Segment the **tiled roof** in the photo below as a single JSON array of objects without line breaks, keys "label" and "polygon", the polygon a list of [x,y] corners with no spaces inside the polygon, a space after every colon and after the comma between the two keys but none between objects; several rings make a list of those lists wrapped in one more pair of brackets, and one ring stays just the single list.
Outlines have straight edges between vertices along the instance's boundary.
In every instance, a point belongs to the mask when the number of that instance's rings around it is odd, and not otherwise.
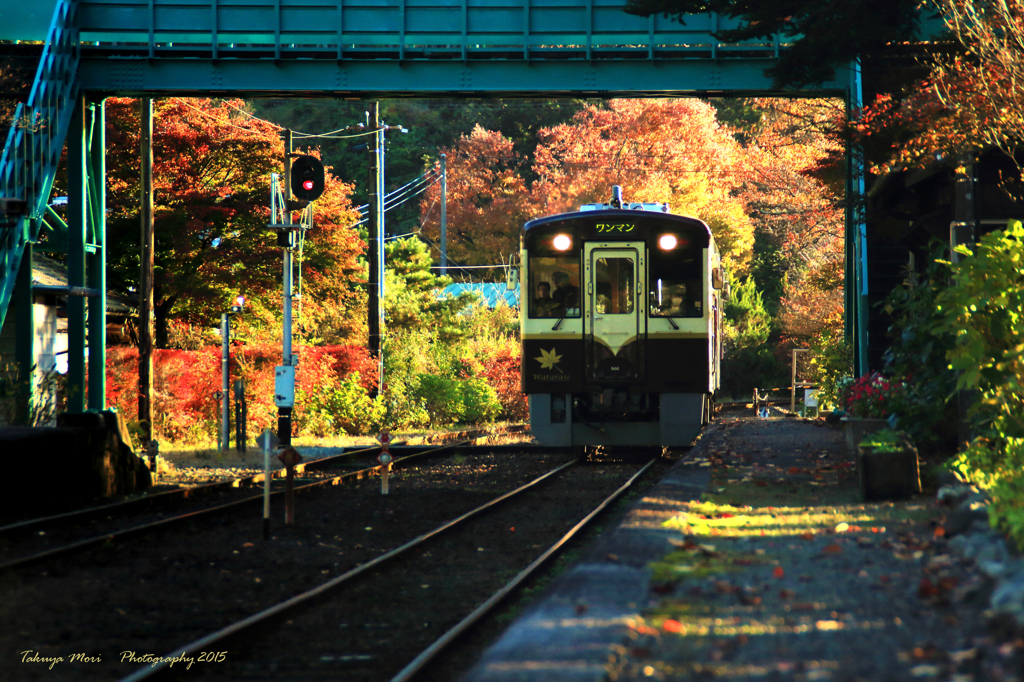
[{"label": "tiled roof", "polygon": [[[38,253],[33,252],[33,265],[32,280],[34,285],[49,286],[67,286],[67,269],[64,264]],[[133,316],[137,314],[137,305],[130,297],[107,290],[107,313],[122,316]]]}]

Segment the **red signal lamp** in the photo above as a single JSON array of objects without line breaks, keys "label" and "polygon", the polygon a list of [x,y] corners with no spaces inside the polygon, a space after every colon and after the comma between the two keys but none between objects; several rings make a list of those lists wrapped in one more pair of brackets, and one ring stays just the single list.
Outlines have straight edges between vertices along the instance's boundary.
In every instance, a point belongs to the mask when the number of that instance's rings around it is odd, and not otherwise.
[{"label": "red signal lamp", "polygon": [[313,201],[320,197],[325,189],[325,171],[321,160],[308,155],[295,155],[292,161],[291,173],[290,177],[292,192],[297,199],[308,202]]}]

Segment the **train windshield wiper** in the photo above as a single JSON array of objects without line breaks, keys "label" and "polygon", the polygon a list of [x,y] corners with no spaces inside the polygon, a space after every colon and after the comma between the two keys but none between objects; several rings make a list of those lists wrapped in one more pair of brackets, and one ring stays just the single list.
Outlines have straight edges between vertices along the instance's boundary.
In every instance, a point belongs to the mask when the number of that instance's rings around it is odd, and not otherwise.
[{"label": "train windshield wiper", "polygon": [[556,331],[567,316],[568,311],[570,308],[570,301],[573,303],[577,303],[575,294],[569,293],[564,300],[562,313],[560,317],[552,328],[552,331]]}]

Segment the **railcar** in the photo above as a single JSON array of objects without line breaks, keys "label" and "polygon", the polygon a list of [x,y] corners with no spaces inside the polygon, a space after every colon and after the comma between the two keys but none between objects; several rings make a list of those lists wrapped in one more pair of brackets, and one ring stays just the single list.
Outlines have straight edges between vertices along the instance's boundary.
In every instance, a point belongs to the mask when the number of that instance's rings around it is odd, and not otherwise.
[{"label": "railcar", "polygon": [[521,287],[522,388],[529,398],[531,430],[538,443],[556,446],[684,446],[691,443],[711,417],[720,374],[722,299],[725,279],[718,250],[708,225],[700,220],[670,213],[667,204],[623,203],[621,188],[615,185],[610,203],[585,205],[580,210],[527,221],[521,231]]}]

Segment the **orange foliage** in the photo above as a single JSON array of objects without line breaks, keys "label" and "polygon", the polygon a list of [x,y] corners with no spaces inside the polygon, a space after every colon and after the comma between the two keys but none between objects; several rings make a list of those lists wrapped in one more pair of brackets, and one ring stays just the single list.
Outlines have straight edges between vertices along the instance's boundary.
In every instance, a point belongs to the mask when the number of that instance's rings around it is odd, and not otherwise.
[{"label": "orange foliage", "polygon": [[583,203],[606,202],[613,184],[622,185],[627,201],[668,202],[673,212],[692,215],[708,222],[727,261],[735,265],[747,262],[753,242],[753,228],[744,211],[744,203],[733,195],[741,182],[746,161],[731,131],[717,123],[715,108],[697,99],[611,100],[604,107],[592,106],[577,113],[572,123],[541,130],[534,166],[541,179],[532,187],[534,214],[541,215],[569,210]]},{"label": "orange foliage", "polygon": [[[169,98],[154,102],[154,214],[156,240],[155,311],[158,329],[164,329],[171,318],[212,325],[238,293],[247,296],[249,316],[267,324],[280,314],[281,251],[268,229],[270,173],[281,173],[284,144],[275,125],[244,115],[245,101]],[[358,307],[362,299],[356,288],[365,278],[356,260],[364,247],[350,226],[357,218],[349,200],[352,188],[327,172],[325,193],[316,203],[315,229],[307,231],[303,250],[304,310],[314,322],[323,305],[338,310]],[[109,287],[125,291],[138,287],[139,176],[140,109],[136,100],[110,97],[107,101]]]},{"label": "orange foliage", "polygon": [[[517,252],[519,228],[527,220],[526,187],[520,172],[521,161],[513,150],[513,143],[498,132],[488,131],[477,125],[469,135],[462,136],[455,148],[443,150],[447,155],[447,222],[448,254],[454,263],[469,265],[493,264]],[[440,213],[437,203],[440,199],[440,185],[435,183],[427,190],[421,203],[425,236],[437,242],[440,238]]]},{"label": "orange foliage", "polygon": [[966,56],[933,56],[929,61],[930,73],[901,98],[880,96],[866,108],[855,129],[858,139],[874,152],[872,168],[879,173],[924,166],[938,159],[968,157],[980,149],[994,147],[1012,152],[1024,137],[1024,54],[1021,49],[1024,39],[1024,0],[1007,0],[997,3],[982,3],[975,0],[937,0],[946,24],[965,50]]},{"label": "orange foliage", "polygon": [[[843,103],[838,100],[800,100],[756,99],[751,102],[763,112],[761,127],[746,150],[752,172],[746,177],[741,195],[747,202],[752,219],[761,231],[772,238],[792,265],[785,280],[781,316],[783,331],[788,338],[808,338],[821,328],[842,320],[845,247],[845,217],[843,199],[845,172],[835,173],[833,168],[844,152],[838,134],[845,121]],[[831,183],[822,181],[822,177],[835,179]]]},{"label": "orange foliage", "polygon": [[[155,431],[160,437],[174,441],[196,441],[214,436],[220,417],[220,401],[214,396],[221,388],[221,347],[211,346],[197,351],[171,350],[156,350],[154,360],[154,395]],[[281,347],[274,344],[261,343],[231,347],[231,380],[244,378],[248,413],[248,432],[253,435],[268,427],[276,429],[277,409],[274,403],[274,367],[280,363]],[[335,385],[337,381],[354,372],[360,372],[360,384],[369,391],[376,383],[376,363],[370,360],[367,350],[358,346],[313,346],[297,348],[301,358],[296,377],[297,389],[313,396]],[[131,420],[138,419],[138,352],[137,348],[118,346],[107,350],[107,402]],[[302,429],[305,405],[299,400],[293,418],[297,431]]]}]

